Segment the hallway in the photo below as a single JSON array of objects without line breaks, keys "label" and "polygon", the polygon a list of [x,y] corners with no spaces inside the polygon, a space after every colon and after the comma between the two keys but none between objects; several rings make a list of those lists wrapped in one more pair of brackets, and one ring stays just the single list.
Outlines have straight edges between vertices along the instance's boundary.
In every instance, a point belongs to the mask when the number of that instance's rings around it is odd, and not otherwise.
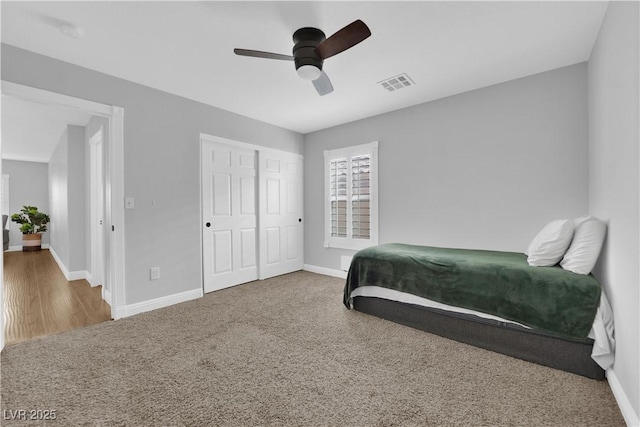
[{"label": "hallway", "polygon": [[39,337],[54,334],[95,324],[111,319],[111,308],[101,297],[101,286],[91,287],[86,280],[67,281],[48,249],[35,252],[4,252],[4,290],[5,344],[9,345]]}]

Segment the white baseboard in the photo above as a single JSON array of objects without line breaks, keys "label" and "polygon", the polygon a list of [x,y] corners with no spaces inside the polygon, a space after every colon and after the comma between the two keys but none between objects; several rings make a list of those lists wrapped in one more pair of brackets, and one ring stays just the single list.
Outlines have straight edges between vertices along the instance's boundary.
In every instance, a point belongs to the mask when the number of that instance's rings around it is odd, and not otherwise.
[{"label": "white baseboard", "polygon": [[49,251],[58,265],[60,269],[65,277],[67,281],[86,279],[87,275],[88,274],[86,270],[74,271],[69,271],[57,254],[53,248],[49,247]]},{"label": "white baseboard", "polygon": [[606,374],[607,380],[625,421],[627,426],[634,427],[640,426],[640,416],[635,411],[627,395],[621,385],[615,373],[612,369],[607,369]]},{"label": "white baseboard", "polygon": [[117,310],[116,318],[122,318],[166,307],[183,302],[203,297],[203,289],[201,288],[180,293],[132,304],[127,305],[122,308]]},{"label": "white baseboard", "polygon": [[66,267],[53,248],[49,248],[49,251],[52,256],[65,277],[67,277],[68,273],[68,269]]},{"label": "white baseboard", "polygon": [[100,285],[104,284],[100,281],[95,280],[92,275],[91,272],[87,271],[85,271],[85,277],[84,277],[89,283],[91,287],[95,287],[99,285]]},{"label": "white baseboard", "polygon": [[[22,251],[23,249],[22,245],[18,245],[14,246],[9,246],[8,250],[6,251],[9,252]],[[50,247],[48,243],[46,244],[42,244],[41,247],[43,249],[49,249]]]},{"label": "white baseboard", "polygon": [[303,270],[319,274],[321,274],[341,278],[346,279],[347,275],[347,271],[339,270],[305,264],[303,266]]},{"label": "white baseboard", "polygon": [[80,271],[75,271],[69,272],[67,276],[64,277],[66,277],[68,281],[76,280],[85,279],[87,274],[86,270],[82,270]]},{"label": "white baseboard", "polygon": [[103,286],[102,289],[102,298],[105,302],[111,306],[112,305],[111,300],[111,292],[108,290]]}]

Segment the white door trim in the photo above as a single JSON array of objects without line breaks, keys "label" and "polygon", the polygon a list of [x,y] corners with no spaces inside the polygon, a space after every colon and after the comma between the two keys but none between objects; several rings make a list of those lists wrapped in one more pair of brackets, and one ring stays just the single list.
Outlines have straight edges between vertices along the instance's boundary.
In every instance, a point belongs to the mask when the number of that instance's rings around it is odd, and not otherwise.
[{"label": "white door trim", "polygon": [[234,146],[239,148],[259,151],[261,150],[270,149],[268,150],[283,151],[269,148],[262,146],[230,139],[225,138],[203,133],[200,133],[200,140],[205,140],[207,141],[221,143]]},{"label": "white door trim", "polygon": [[[106,225],[112,227],[112,232],[108,234],[106,245],[109,260],[105,280],[111,290],[111,314],[114,319],[122,318],[126,312],[125,289],[124,218],[124,109],[121,107],[103,104],[57,93],[5,81],[2,81],[2,93],[8,95],[22,99],[43,104],[63,106],[70,108],[85,110],[95,115],[103,117],[109,120],[109,129],[107,142],[109,154],[105,162],[105,199]],[[2,294],[2,288],[0,284],[0,299]]]},{"label": "white door trim", "polygon": [[[104,221],[104,176],[103,171],[104,161],[103,157],[104,149],[104,130],[102,125],[96,133],[89,138],[89,183],[90,188],[89,195],[89,226],[91,263],[87,267],[89,273],[87,279],[92,286],[104,285]],[[106,286],[102,286],[102,297],[110,304],[111,302],[105,298],[105,294]]]}]

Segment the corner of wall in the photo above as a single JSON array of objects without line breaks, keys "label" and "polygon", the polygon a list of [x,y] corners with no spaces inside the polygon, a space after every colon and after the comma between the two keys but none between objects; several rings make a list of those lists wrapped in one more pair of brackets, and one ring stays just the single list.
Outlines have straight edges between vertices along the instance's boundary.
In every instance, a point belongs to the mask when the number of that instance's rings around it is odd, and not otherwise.
[{"label": "corner of wall", "polygon": [[616,331],[616,353],[614,366],[607,374],[610,386],[627,424],[640,426],[640,344],[640,317],[638,313],[640,272],[638,261],[640,254],[640,105],[640,65],[639,45],[640,2],[610,2],[594,45],[588,65],[589,136],[589,213],[609,223],[607,237],[594,273],[601,282],[612,305]]}]

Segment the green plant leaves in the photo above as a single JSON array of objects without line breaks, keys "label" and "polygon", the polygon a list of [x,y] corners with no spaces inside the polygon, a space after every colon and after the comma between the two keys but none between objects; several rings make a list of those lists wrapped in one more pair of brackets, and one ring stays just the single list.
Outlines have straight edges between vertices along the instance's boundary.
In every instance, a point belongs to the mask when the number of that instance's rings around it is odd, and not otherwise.
[{"label": "green plant leaves", "polygon": [[49,215],[39,212],[37,207],[33,206],[25,206],[21,209],[21,213],[18,213],[11,215],[11,221],[21,224],[20,231],[24,234],[34,234],[47,231],[47,225],[50,221]]}]

